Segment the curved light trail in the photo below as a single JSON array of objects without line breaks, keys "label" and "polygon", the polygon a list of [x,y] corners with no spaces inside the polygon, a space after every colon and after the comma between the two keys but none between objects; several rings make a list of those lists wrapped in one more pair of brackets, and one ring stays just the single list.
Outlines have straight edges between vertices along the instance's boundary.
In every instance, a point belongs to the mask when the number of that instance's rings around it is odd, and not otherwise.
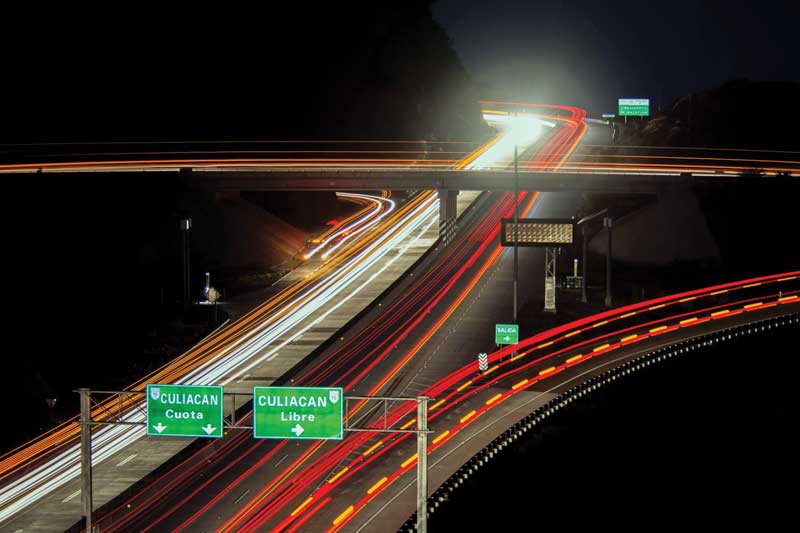
[{"label": "curved light trail", "polygon": [[[348,437],[344,443],[310,463],[308,455],[289,466],[274,481],[264,486],[222,530],[237,530],[250,521],[251,512],[261,516],[272,515],[289,502],[298,490],[302,490],[304,483],[292,488],[297,473],[311,468],[317,477],[336,465],[341,459],[363,437],[353,438]],[[457,255],[448,257],[448,265],[461,265],[459,271],[463,273],[474,264],[479,255],[491,244],[491,252],[473,280],[435,324],[426,332],[418,343],[404,354],[395,357],[397,361],[367,394],[373,394],[380,389],[411,359],[427,338],[443,324],[447,317],[463,299],[483,272],[497,259],[502,251],[501,247],[495,244],[500,218],[508,215],[513,207],[512,195],[504,194],[502,208],[490,217],[474,238],[466,237],[465,241],[479,244],[478,248],[472,250],[469,259],[460,259]],[[348,382],[335,382],[349,389],[360,381],[363,376],[379,362],[385,359],[403,337],[414,328],[433,305],[446,294],[461,275],[448,274],[449,283],[437,290],[438,296],[414,315],[419,318],[406,322],[399,329],[397,340],[388,343],[379,348],[380,352],[366,357],[361,364],[365,365],[359,373],[353,366],[340,379],[350,376]],[[513,145],[499,143],[499,136],[461,163],[464,166],[471,164],[480,165],[482,158],[495,160],[505,158],[510,162],[513,158]],[[576,144],[580,137],[564,135],[543,145],[539,152],[551,157],[553,153],[566,153],[566,150],[559,150],[559,145],[566,143]],[[198,517],[211,508],[225,493],[219,493],[205,505],[178,530],[188,526]],[[117,515],[108,527],[124,529],[126,522]],[[276,492],[282,495],[278,498],[273,500],[266,508],[262,508],[263,501]],[[149,504],[139,501],[136,506],[138,510],[145,509]],[[316,378],[320,374],[312,368],[307,374]],[[149,527],[156,528],[166,515],[158,519]],[[306,385],[313,384],[316,379],[308,382],[296,378],[295,384],[301,381]],[[319,364],[320,369],[326,369],[329,365],[324,361]],[[356,405],[350,408],[352,414],[362,406]],[[425,295],[421,289],[414,289],[412,293]],[[291,483],[287,486],[288,490],[280,488],[282,483]],[[339,355],[335,360],[349,361]],[[249,472],[263,462],[259,461]],[[536,197],[531,196],[528,206]],[[285,443],[279,442],[276,446],[281,447]],[[578,128],[572,128],[572,133],[576,132]],[[431,283],[441,284],[435,279]],[[245,472],[240,479],[249,474]],[[526,193],[519,193],[523,198]],[[185,498],[192,498],[192,493]],[[236,462],[241,459],[237,455]],[[230,487],[236,486],[236,481]]]},{"label": "curved light trail", "polygon": [[[261,350],[347,289],[347,297],[339,299],[336,306],[329,309],[324,317],[357,293],[354,282],[366,269],[380,262],[388,251],[395,249],[401,241],[420,228],[426,228],[435,223],[438,210],[438,199],[434,193],[423,193],[383,225],[387,229],[355,253],[345,254],[322,270],[327,276],[316,276],[322,281],[292,287],[208,339],[204,346],[195,348],[171,364],[131,386],[131,390],[141,389],[147,381],[193,384],[212,383],[226,384],[239,377],[255,365],[274,356],[278,349],[318,322],[322,317],[292,335],[280,345],[262,354]],[[18,448],[0,458],[0,480],[6,481],[0,494],[0,521],[6,520],[22,509],[76,477],[79,471],[79,453],[76,441],[77,427],[73,419],[35,440],[29,445]],[[133,426],[104,426],[93,433],[93,464],[98,464],[145,434],[144,428]],[[119,408],[129,411],[121,418],[127,422],[142,422],[144,417],[137,408],[142,398],[112,398],[93,410],[93,418],[102,419],[106,406],[112,402]],[[390,213],[378,214],[379,220],[358,233],[366,233]],[[476,152],[483,154],[487,151],[482,148]],[[385,262],[383,270],[392,263]]]}]

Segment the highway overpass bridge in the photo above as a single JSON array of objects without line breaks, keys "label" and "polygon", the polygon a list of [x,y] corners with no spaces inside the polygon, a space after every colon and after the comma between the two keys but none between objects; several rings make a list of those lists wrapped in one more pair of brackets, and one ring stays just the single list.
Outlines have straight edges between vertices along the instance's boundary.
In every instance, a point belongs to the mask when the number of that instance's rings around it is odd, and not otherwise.
[{"label": "highway overpass bridge", "polygon": [[[286,190],[299,191],[416,190],[514,190],[516,181],[514,172],[507,170],[456,170],[413,167],[393,168],[328,168],[300,167],[295,168],[204,166],[182,167],[155,167],[147,165],[122,165],[111,168],[72,167],[48,169],[30,169],[1,172],[13,175],[83,175],[116,181],[130,179],[143,180],[179,176],[189,184],[216,192]],[[518,174],[518,189],[546,192],[567,192],[572,191],[614,193],[657,193],[666,187],[691,183],[695,179],[733,181],[737,176],[708,174],[636,172],[556,172],[520,170]]]},{"label": "highway overpass bridge", "polygon": [[456,198],[459,191],[488,191],[521,189],[548,192],[589,192],[619,194],[656,194],[667,189],[689,185],[696,180],[711,181],[729,181],[741,178],[735,175],[707,173],[696,175],[674,172],[557,172],[522,170],[517,173],[509,170],[456,170],[443,168],[403,167],[294,167],[261,165],[229,166],[223,164],[183,166],[119,163],[110,162],[102,167],[85,166],[79,163],[51,168],[30,168],[2,172],[14,175],[85,176],[117,183],[132,179],[139,183],[178,176],[188,186],[219,194],[264,191],[371,191],[387,189],[392,190],[438,190],[440,202],[440,234],[454,225],[456,216]]}]

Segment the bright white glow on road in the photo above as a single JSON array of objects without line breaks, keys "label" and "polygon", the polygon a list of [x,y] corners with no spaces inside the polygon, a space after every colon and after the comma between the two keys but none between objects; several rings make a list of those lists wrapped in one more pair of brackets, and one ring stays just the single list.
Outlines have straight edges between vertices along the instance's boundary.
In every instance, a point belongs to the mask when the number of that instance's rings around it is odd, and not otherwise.
[{"label": "bright white glow on road", "polygon": [[501,130],[504,134],[490,148],[464,168],[471,170],[506,168],[513,163],[515,145],[520,155],[537,142],[543,132],[542,126],[553,126],[552,124],[528,114],[508,115],[484,114],[484,118],[491,126]]}]

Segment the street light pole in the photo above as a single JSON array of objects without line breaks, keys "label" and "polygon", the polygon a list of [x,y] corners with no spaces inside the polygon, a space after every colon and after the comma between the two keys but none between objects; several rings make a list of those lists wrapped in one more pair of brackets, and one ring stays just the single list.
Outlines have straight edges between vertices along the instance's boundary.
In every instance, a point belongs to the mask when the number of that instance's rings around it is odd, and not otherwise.
[{"label": "street light pole", "polygon": [[513,323],[517,324],[517,313],[518,267],[518,189],[519,185],[518,172],[518,148],[515,144],[514,151],[514,171],[515,177],[514,200],[514,225],[513,272]]},{"label": "street light pole", "polygon": [[190,288],[190,254],[189,231],[191,227],[191,218],[185,218],[180,220],[179,226],[182,239],[181,238],[183,265],[183,303],[184,311],[188,310],[190,303],[190,297],[191,293]]},{"label": "street light pole", "polygon": [[91,394],[89,389],[81,387],[78,391],[80,395],[80,439],[81,461],[80,465],[81,475],[81,503],[83,519],[86,532],[93,532],[93,506],[91,444]]},{"label": "street light pole", "polygon": [[607,242],[606,265],[606,284],[605,307],[612,307],[611,281],[612,275],[612,263],[611,259],[612,255],[612,219],[608,216],[604,218],[604,226],[607,231]]},{"label": "street light pole", "polygon": [[582,302],[588,303],[587,292],[587,226],[582,224],[582,235],[583,239],[582,248],[582,270],[583,274],[582,285]]}]

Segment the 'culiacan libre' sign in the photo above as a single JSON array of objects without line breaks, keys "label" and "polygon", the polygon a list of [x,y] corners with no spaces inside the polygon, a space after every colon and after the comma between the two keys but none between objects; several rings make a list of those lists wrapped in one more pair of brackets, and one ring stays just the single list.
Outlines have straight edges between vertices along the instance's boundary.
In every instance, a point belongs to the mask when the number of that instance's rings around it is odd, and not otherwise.
[{"label": "'culiacan libre' sign", "polygon": [[217,437],[223,436],[223,386],[195,386],[164,384],[148,384],[146,388],[147,435],[156,436]]},{"label": "'culiacan libre' sign", "polygon": [[299,439],[343,439],[343,392],[341,388],[312,387],[253,387],[254,438]]}]

